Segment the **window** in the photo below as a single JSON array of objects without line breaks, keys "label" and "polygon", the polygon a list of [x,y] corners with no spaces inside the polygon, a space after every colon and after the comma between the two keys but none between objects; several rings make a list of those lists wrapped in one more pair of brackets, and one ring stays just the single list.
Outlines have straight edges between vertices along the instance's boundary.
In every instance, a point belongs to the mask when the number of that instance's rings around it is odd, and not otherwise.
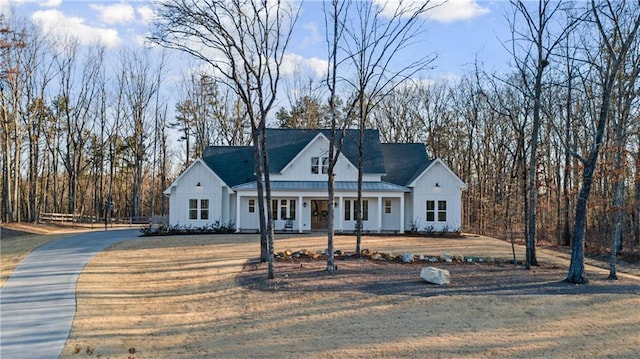
[{"label": "window", "polygon": [[[209,199],[189,199],[189,220],[209,220]],[[200,217],[198,219],[198,212],[200,213]],[[199,203],[200,207],[197,207]]]},{"label": "window", "polygon": [[345,200],[344,203],[344,220],[347,221],[351,220],[351,200]]},{"label": "window", "polygon": [[251,213],[255,213],[255,200],[253,199],[249,199],[248,202],[248,212]]},{"label": "window", "polygon": [[296,200],[274,199],[272,202],[271,214],[272,213],[273,220],[284,220],[288,219],[295,220],[296,218]]},{"label": "window", "polygon": [[198,200],[196,199],[189,199],[189,219],[192,220],[197,220],[198,210]]},{"label": "window", "polygon": [[444,222],[447,220],[446,217],[446,201],[438,201],[438,221]]},{"label": "window", "polygon": [[277,200],[272,200],[271,208],[272,218],[273,220],[277,220],[278,218],[278,200],[276,199]]},{"label": "window", "polygon": [[294,220],[296,219],[296,200],[289,200],[289,219]]},{"label": "window", "polygon": [[435,221],[435,201],[429,200],[427,201],[426,202],[426,220],[427,222],[431,222]]},{"label": "window", "polygon": [[328,157],[311,157],[311,173],[314,174],[326,174],[328,173],[329,159]]},{"label": "window", "polygon": [[428,200],[430,201],[426,201],[426,221],[431,222],[436,222],[436,212],[437,214],[437,221],[442,222],[446,222],[447,220],[446,209],[447,211],[447,205],[446,201],[441,200],[437,201],[437,208],[436,205],[436,201]]},{"label": "window", "polygon": [[209,218],[209,200],[207,199],[201,199],[200,204],[200,219],[203,220],[208,220]]},{"label": "window", "polygon": [[362,203],[362,219],[363,221],[367,221],[368,219],[368,200],[363,200]]},{"label": "window", "polygon": [[386,201],[385,199],[384,206],[385,206],[384,211],[385,214],[391,214],[392,202],[391,200],[387,199]]},{"label": "window", "polygon": [[[344,220],[347,221],[352,220],[357,220],[356,211],[357,200],[344,200]],[[363,222],[368,220],[368,200],[362,200],[362,205],[361,210],[362,218]]]}]

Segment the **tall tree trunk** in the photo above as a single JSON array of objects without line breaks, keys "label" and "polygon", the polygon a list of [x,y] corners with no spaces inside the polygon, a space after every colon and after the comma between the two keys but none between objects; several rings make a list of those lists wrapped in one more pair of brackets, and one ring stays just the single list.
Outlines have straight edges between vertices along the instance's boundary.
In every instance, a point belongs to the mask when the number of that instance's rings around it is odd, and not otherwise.
[{"label": "tall tree trunk", "polygon": [[266,213],[263,174],[263,168],[262,163],[263,159],[262,154],[262,141],[260,140],[258,128],[252,125],[252,130],[254,158],[255,164],[254,168],[256,173],[256,183],[258,199],[258,205],[260,232],[260,258],[261,262],[268,262],[269,258],[269,253],[267,229],[267,222],[265,217]]},{"label": "tall tree trunk", "polygon": [[267,237],[268,259],[267,257],[268,269],[268,279],[274,279],[275,275],[274,270],[274,227],[271,203],[271,190],[268,155],[268,150],[266,131],[266,113],[263,113],[263,117],[260,123],[260,135],[258,140],[261,142],[261,146],[262,152],[261,151],[265,191],[265,198],[267,221],[266,225]]},{"label": "tall tree trunk", "polygon": [[[594,0],[591,1],[591,9],[601,37],[602,47],[606,49],[607,60],[606,67],[602,69],[602,92],[594,141],[589,156],[582,161],[584,166],[582,184],[576,207],[576,216],[571,261],[568,274],[566,280],[571,283],[582,284],[589,282],[584,273],[584,240],[587,212],[587,203],[593,181],[593,177],[597,164],[600,149],[603,143],[604,132],[609,119],[609,110],[613,88],[623,63],[626,59],[628,51],[635,38],[640,26],[640,15],[636,16],[632,26],[625,38],[616,37],[610,40],[622,41],[612,45],[608,36],[609,32],[605,30],[601,21],[600,14]],[[606,13],[605,17],[613,22],[616,32],[620,32],[620,25],[617,13]],[[610,5],[607,10],[615,11]]]}]

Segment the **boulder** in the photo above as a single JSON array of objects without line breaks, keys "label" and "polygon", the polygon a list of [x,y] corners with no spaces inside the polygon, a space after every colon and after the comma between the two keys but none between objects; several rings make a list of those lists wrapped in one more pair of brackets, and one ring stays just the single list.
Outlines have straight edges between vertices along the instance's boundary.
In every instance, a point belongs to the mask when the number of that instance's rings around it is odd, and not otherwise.
[{"label": "boulder", "polygon": [[421,278],[430,283],[437,284],[441,285],[450,283],[450,274],[448,270],[439,269],[434,267],[423,267],[420,274]]},{"label": "boulder", "polygon": [[414,255],[411,253],[406,252],[408,253],[403,253],[401,258],[403,263],[410,263],[414,261]]}]

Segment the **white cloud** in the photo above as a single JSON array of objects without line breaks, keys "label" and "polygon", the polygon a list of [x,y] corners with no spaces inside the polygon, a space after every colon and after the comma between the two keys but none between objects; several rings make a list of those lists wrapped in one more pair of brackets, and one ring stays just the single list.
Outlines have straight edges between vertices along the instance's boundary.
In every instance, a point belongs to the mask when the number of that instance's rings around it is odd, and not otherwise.
[{"label": "white cloud", "polygon": [[135,20],[135,12],[134,8],[130,5],[125,3],[115,3],[117,4],[107,5],[94,4],[90,5],[91,8],[99,12],[102,21],[108,24],[122,24],[131,22]]},{"label": "white cloud", "polygon": [[484,15],[490,12],[489,8],[482,7],[474,0],[452,0],[444,1],[438,0],[438,6],[430,10],[427,15],[430,18],[436,21],[443,22],[451,22],[459,20],[467,20]]},{"label": "white cloud", "polygon": [[318,78],[322,77],[326,74],[328,62],[326,60],[315,57],[309,58],[305,58],[298,54],[288,53],[284,57],[281,69],[282,75],[286,76],[289,75],[293,75],[300,72],[304,72],[310,70]]},{"label": "white cloud", "polygon": [[[466,20],[481,16],[491,12],[488,8],[480,6],[476,0],[433,0],[427,5],[428,9],[425,14],[425,18],[440,22],[452,22],[460,20]],[[379,6],[383,7],[383,14],[391,17],[400,5],[400,0],[372,0]],[[424,3],[420,1],[406,1],[402,3],[402,7],[406,9],[416,8]]]},{"label": "white cloud", "polygon": [[140,17],[141,21],[144,25],[148,25],[149,24],[154,20],[155,16],[155,14],[152,8],[147,6],[141,6],[136,9]]},{"label": "white cloud", "polygon": [[35,23],[39,24],[44,32],[49,33],[55,36],[66,37],[72,36],[77,38],[81,44],[87,45],[100,43],[108,47],[115,47],[121,44],[121,40],[117,31],[113,29],[93,27],[86,25],[84,19],[79,17],[70,17],[66,16],[61,12],[57,10],[46,10],[44,11],[37,11],[33,13],[31,18]]},{"label": "white cloud", "polygon": [[326,74],[328,66],[328,61],[324,59],[322,59],[315,57],[311,57],[313,58],[306,59],[305,62],[308,67],[315,73],[318,78],[322,77]]}]

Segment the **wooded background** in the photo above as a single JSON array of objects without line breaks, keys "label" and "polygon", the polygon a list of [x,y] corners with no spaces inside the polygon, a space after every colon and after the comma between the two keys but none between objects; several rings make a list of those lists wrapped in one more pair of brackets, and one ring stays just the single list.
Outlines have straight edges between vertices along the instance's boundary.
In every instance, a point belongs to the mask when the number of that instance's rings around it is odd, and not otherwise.
[{"label": "wooded background", "polygon": [[[440,157],[469,185],[463,196],[463,231],[520,239],[526,237],[528,205],[535,203],[535,240],[570,245],[576,206],[585,168],[596,166],[588,206],[585,244],[591,250],[609,249],[616,223],[620,229],[621,249],[633,252],[640,248],[640,44],[636,35],[640,8],[638,2],[606,2],[594,4],[532,3],[513,2],[512,39],[503,45],[513,58],[499,70],[485,70],[481,62],[460,78],[435,81],[414,77],[395,86],[373,106],[364,126],[379,129],[383,142],[424,142],[431,157]],[[2,221],[38,221],[39,213],[65,213],[101,217],[105,215],[138,217],[168,214],[167,201],[161,191],[209,145],[247,145],[252,141],[244,105],[230,89],[205,70],[188,71],[179,82],[167,78],[168,49],[124,48],[115,56],[106,54],[106,48],[81,46],[76,39],[51,38],[26,19],[3,17],[0,22],[1,164]],[[299,74],[285,81],[286,104],[274,111],[271,126],[313,128],[329,126],[327,91],[322,80]],[[607,83],[610,87],[610,105],[606,110],[601,142],[597,140]],[[340,93],[341,104],[353,100],[352,94]],[[593,162],[588,158],[596,147],[601,158]],[[360,121],[355,117],[345,119],[355,129]],[[609,71],[614,62],[620,61],[619,71]]]}]

